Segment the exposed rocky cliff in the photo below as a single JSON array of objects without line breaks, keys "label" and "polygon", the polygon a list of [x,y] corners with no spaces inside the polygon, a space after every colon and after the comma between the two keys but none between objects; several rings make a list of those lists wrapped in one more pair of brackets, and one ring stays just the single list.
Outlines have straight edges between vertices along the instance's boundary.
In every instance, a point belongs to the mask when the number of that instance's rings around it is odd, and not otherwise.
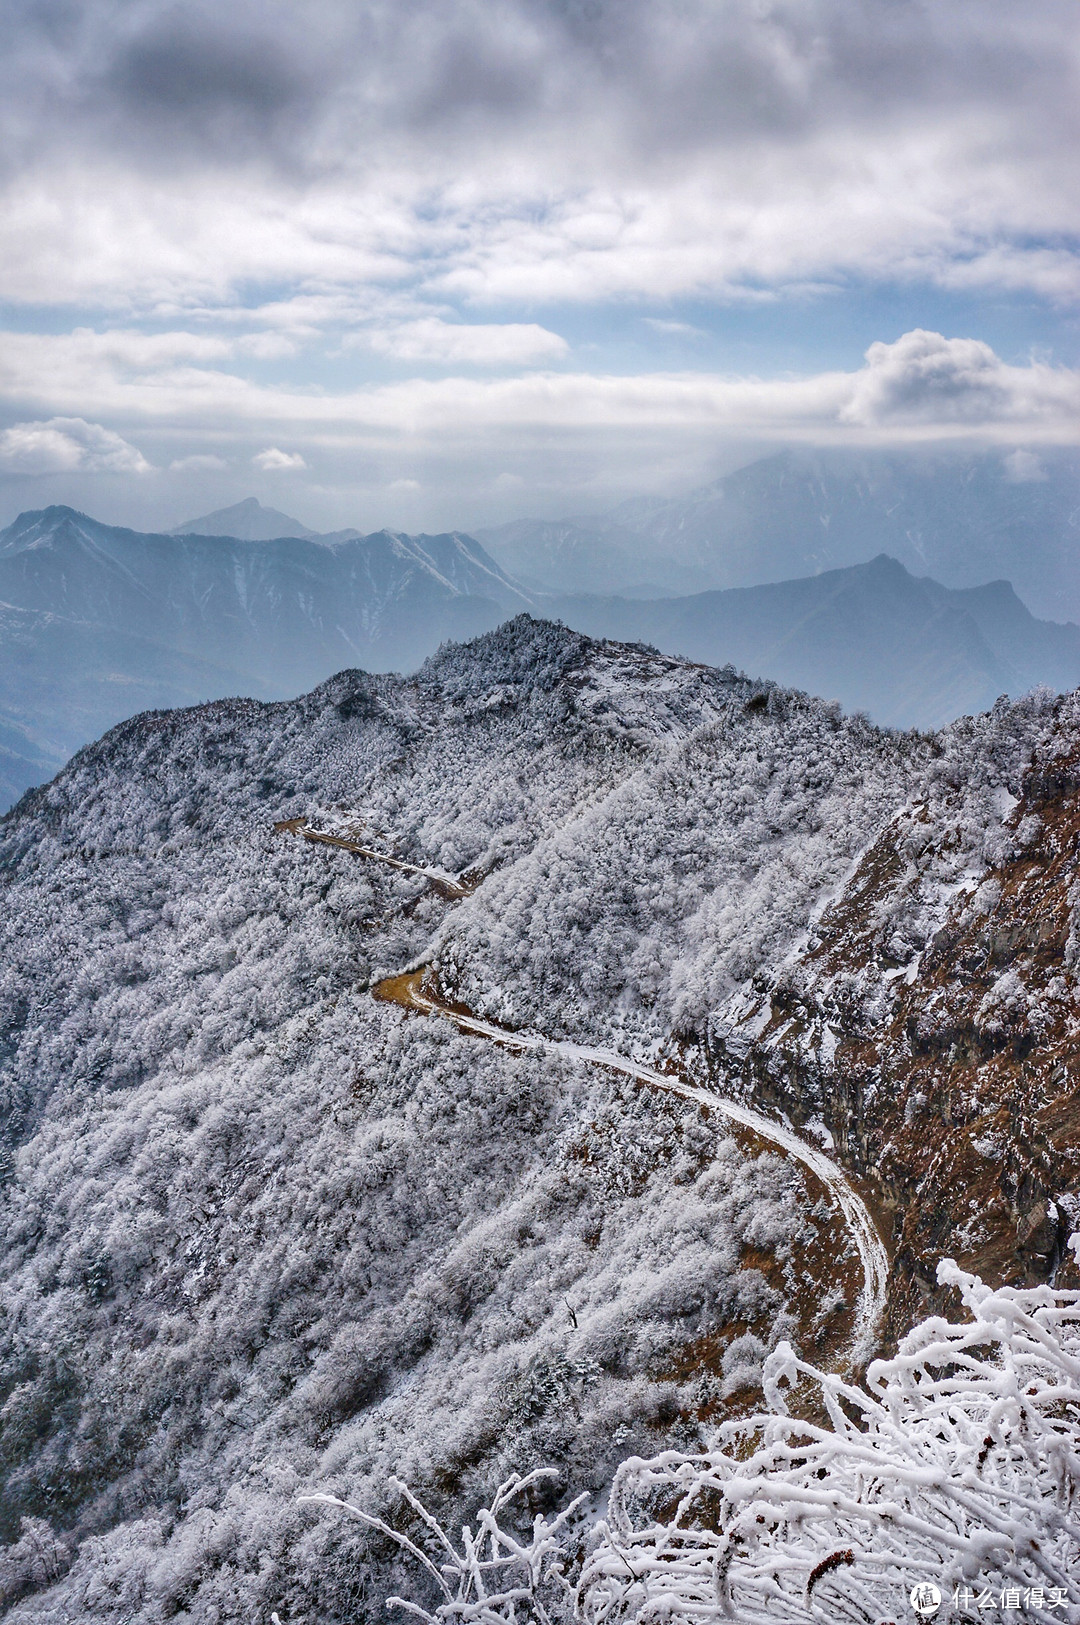
[{"label": "exposed rocky cliff", "polygon": [[1002,820],[985,863],[977,863],[956,818],[971,786],[957,779],[939,799],[914,797],[882,830],[773,986],[709,1045],[714,1066],[736,1070],[747,1090],[802,1120],[824,1122],[843,1157],[878,1197],[894,1250],[892,1329],[898,1334],[941,1296],[933,1284],[936,1261],[946,1254],[990,1280],[1028,1284],[1054,1276],[1062,1266],[1065,1239],[1079,1216],[1074,1192],[1080,1184],[1080,1101],[1076,972],[1080,949],[1080,708],[1074,695],[1052,705],[1012,794],[1000,785]]}]

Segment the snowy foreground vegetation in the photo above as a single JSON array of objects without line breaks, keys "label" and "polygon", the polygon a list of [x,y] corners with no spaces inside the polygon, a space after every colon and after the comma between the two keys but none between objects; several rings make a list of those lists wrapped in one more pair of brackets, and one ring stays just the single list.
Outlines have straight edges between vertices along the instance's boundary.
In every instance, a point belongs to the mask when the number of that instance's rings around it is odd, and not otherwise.
[{"label": "snowy foreground vegetation", "polygon": [[[819,1372],[781,1343],[763,1372],[770,1413],[722,1425],[714,1448],[698,1456],[670,1450],[650,1460],[628,1459],[614,1477],[607,1516],[582,1535],[574,1520],[580,1503],[517,1530],[506,1516],[544,1474],[508,1481],[462,1536],[459,1550],[404,1486],[396,1486],[420,1517],[430,1552],[357,1508],[323,1498],[398,1541],[427,1573],[441,1599],[430,1607],[392,1599],[430,1624],[509,1625],[529,1611],[542,1620],[581,1619],[591,1624],[662,1619],[761,1622],[885,1622],[912,1614],[912,1593],[931,1585],[941,1597],[937,1618],[962,1622],[1003,1608],[1039,1621],[1080,1619],[1075,1583],[1080,1561],[1080,1293],[988,1287],[947,1260],[939,1268],[939,1281],[957,1288],[967,1314],[960,1324],[929,1318],[907,1335],[896,1358],[872,1363],[865,1388]],[[796,1391],[801,1379],[812,1384],[824,1415],[820,1424],[791,1416],[783,1388]]]},{"label": "snowy foreground vegetation", "polygon": [[[1038,696],[930,736],[887,734],[806,696],[523,619],[466,646],[447,646],[413,680],[343,673],[300,701],[269,706],[241,700],[135,719],[84,752],[0,824],[0,1471],[0,1605],[12,1620],[153,1625],[165,1620],[333,1625],[382,1619],[387,1594],[411,1595],[413,1560],[393,1536],[431,1536],[390,1483],[400,1477],[444,1528],[458,1527],[506,1481],[552,1463],[520,1504],[548,1520],[580,1491],[609,1506],[610,1551],[630,1540],[659,1572],[670,1567],[650,1518],[671,1521],[686,1470],[723,1480],[716,1430],[777,1376],[785,1345],[828,1350],[854,1294],[853,1251],[830,1203],[793,1162],[733,1134],[710,1112],[547,1048],[515,1054],[370,996],[379,978],[431,963],[447,990],[490,1018],[656,1060],[680,1037],[725,1031],[761,990],[791,976],[791,956],[876,834],[893,823],[913,880],[877,927],[900,966],[919,949],[948,898],[968,894],[1017,837],[1007,822],[1031,756],[1077,734],[1072,701]],[[467,880],[473,894],[457,902],[420,874],[274,830],[291,819],[362,830],[369,849]],[[643,1600],[604,1568],[604,1544],[590,1546],[581,1597],[597,1618],[642,1612]],[[1000,1442],[971,1473],[1008,1472],[1020,1424],[1003,1411]],[[322,1493],[359,1506],[394,1532],[382,1533],[304,1499]],[[731,1584],[767,1555],[768,1524],[731,1558]],[[589,1529],[584,1506],[565,1527],[577,1562]],[[844,1576],[830,1567],[811,1588],[825,1608]],[[879,969],[855,990],[871,1007],[885,984]],[[678,1565],[691,1583],[694,1541],[678,1537]],[[780,1420],[760,1448],[782,1457]],[[839,1487],[853,1457],[835,1448]]]}]

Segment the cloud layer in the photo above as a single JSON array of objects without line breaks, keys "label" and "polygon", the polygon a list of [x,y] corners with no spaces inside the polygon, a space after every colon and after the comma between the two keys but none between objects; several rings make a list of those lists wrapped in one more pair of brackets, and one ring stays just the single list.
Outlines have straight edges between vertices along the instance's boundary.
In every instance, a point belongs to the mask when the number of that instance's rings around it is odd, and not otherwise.
[{"label": "cloud layer", "polygon": [[[0,473],[78,476],[151,464],[228,496],[227,482],[289,470],[314,488],[334,459],[372,460],[398,495],[418,490],[417,458],[455,459],[491,488],[527,490],[541,463],[605,457],[652,480],[677,437],[718,446],[739,437],[896,440],[972,435],[1049,442],[1066,438],[1077,398],[1071,366],[1028,359],[1029,342],[954,316],[1009,306],[1040,312],[1076,362],[1071,310],[1080,291],[1080,38],[1068,0],[636,0],[237,0],[226,9],[207,0],[0,1],[0,300],[9,308],[0,365]],[[881,303],[882,319],[853,324],[840,351],[817,338],[815,311],[844,311],[852,295]],[[120,441],[91,446],[73,422]]]},{"label": "cloud layer", "polygon": [[[630,489],[694,483],[710,475],[724,446],[817,445],[921,445],[960,440],[1003,445],[1009,478],[1022,483],[1043,477],[1037,447],[1073,443],[1080,414],[1080,371],[1036,362],[1010,366],[982,342],[915,329],[894,342],[873,343],[860,367],[783,378],[735,377],[708,372],[593,373],[573,370],[412,378],[335,392],[262,383],[208,366],[154,364],[159,354],[184,356],[183,334],[159,350],[103,341],[107,335],[10,336],[0,347],[0,393],[31,403],[35,410],[0,435],[0,473],[24,479],[16,507],[63,499],[95,510],[100,498],[89,488],[100,474],[148,474],[156,464],[158,481],[186,480],[182,509],[191,507],[193,482],[202,482],[209,507],[251,492],[252,480],[289,478],[295,500],[329,529],[347,523],[436,529],[511,516],[538,505],[571,508]],[[76,397],[105,424],[59,414],[54,405]],[[145,498],[121,511],[130,522],[162,524]],[[52,475],[53,487],[40,495],[42,477]]]},{"label": "cloud layer", "polygon": [[1080,227],[1080,182],[1076,179],[1078,38],[1073,0],[937,0],[932,8],[909,0],[418,0],[395,6],[316,0],[211,7],[196,0],[48,7],[7,0],[0,131],[8,246],[0,289],[13,299],[139,304],[229,301],[247,285],[413,285],[474,303],[744,293],[849,273],[927,278],[944,286],[1023,287],[1064,298],[1080,286],[1066,239]]},{"label": "cloud layer", "polygon": [[[76,396],[99,416],[123,421],[126,432],[175,423],[236,433],[287,425],[291,439],[316,443],[320,434],[382,439],[429,433],[457,435],[497,429],[507,436],[533,429],[582,429],[624,426],[739,426],[755,433],[792,433],[828,441],[973,435],[1053,442],[1071,438],[1080,410],[1080,371],[1039,362],[1008,365],[984,342],[917,329],[892,342],[875,342],[858,369],[776,379],[724,376],[704,371],[619,374],[539,370],[510,376],[417,378],[336,392],[255,383],[238,373],[183,364],[158,366],[155,347],[142,359],[123,334],[114,346],[109,335],[1,335],[0,393],[47,411]],[[23,423],[8,431],[13,443],[24,434],[72,435],[79,419],[54,417],[49,423]],[[258,452],[255,461],[264,469],[303,467],[303,454],[271,447]],[[185,334],[175,334],[161,352],[183,356]]]}]

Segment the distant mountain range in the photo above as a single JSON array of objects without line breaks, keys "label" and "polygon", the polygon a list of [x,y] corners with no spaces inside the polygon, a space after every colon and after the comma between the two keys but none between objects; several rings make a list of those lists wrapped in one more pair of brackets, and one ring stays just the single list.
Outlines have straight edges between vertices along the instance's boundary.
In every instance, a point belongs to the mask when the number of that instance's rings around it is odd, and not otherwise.
[{"label": "distant mountain range", "polygon": [[[787,454],[752,465],[681,502],[637,502],[590,529],[527,522],[484,534],[487,545],[456,531],[431,537],[347,530],[321,535],[251,499],[158,535],[110,527],[62,506],[22,515],[0,535],[0,809],[55,772],[71,753],[129,715],[231,695],[288,699],[344,668],[412,671],[445,640],[471,637],[526,609],[593,635],[645,641],[669,653],[790,683],[896,726],[934,727],[1040,684],[1063,690],[1080,684],[1080,630],[1034,618],[1006,580],[956,583],[975,561],[1009,558],[1025,591],[1042,581],[1042,601],[1065,602],[1077,537],[1067,499],[1077,460],[1063,454],[1050,466],[1020,465],[1023,481],[990,456],[944,465],[873,459],[859,470]],[[900,545],[866,563],[865,541],[885,529]],[[739,584],[691,591],[726,571]],[[940,560],[944,581],[927,576],[923,555]],[[760,584],[789,559],[793,578]]]},{"label": "distant mountain range", "polygon": [[475,534],[502,567],[523,581],[550,591],[652,597],[774,582],[860,563],[884,551],[916,575],[931,575],[950,588],[972,587],[1000,577],[1012,581],[1035,614],[1057,620],[1080,619],[1080,455],[1071,451],[947,454],[786,451],[753,463],[683,498],[633,499],[604,515],[555,521],[526,519]]},{"label": "distant mountain range", "polygon": [[583,596],[554,599],[553,607],[565,622],[590,635],[643,640],[665,651],[714,665],[729,664],[867,711],[879,722],[900,727],[938,727],[963,714],[986,710],[1004,692],[1015,696],[1041,684],[1064,691],[1080,685],[1080,627],[1036,620],[1005,580],[967,589],[950,589],[929,578],[914,578],[897,560],[881,555],[867,563],[786,582],[652,601]]},{"label": "distant mountain range", "polygon": [[169,708],[233,694],[275,699],[294,696],[343,667],[412,670],[444,640],[473,636],[533,603],[471,538],[455,534],[412,537],[394,533],[248,540],[187,530],[179,535],[146,534],[102,524],[67,507],[23,514],[0,535],[0,805],[8,805],[28,786],[51,776],[72,752],[122,719],[147,708]]}]

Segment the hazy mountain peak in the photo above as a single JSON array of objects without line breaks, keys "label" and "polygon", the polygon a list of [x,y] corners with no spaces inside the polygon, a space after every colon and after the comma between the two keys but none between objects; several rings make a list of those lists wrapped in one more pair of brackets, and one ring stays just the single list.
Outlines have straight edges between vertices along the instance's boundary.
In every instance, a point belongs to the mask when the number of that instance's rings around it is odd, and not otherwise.
[{"label": "hazy mountain peak", "polygon": [[1080,568],[1074,543],[1080,484],[1080,460],[1071,448],[1043,451],[1037,465],[1038,479],[1016,479],[1027,468],[997,451],[909,454],[873,450],[821,451],[788,449],[754,461],[682,497],[638,497],[589,519],[530,520],[479,531],[479,539],[507,571],[548,591],[628,594],[642,581],[659,581],[681,593],[760,585],[852,566],[884,551],[917,575],[930,574],[948,588],[967,589],[1002,576],[1014,581],[1037,617],[1080,619]]},{"label": "hazy mountain peak", "polygon": [[252,496],[237,503],[183,523],[173,528],[169,533],[173,535],[222,535],[250,541],[297,537],[314,540],[319,534],[295,519],[277,510],[264,506]]}]

